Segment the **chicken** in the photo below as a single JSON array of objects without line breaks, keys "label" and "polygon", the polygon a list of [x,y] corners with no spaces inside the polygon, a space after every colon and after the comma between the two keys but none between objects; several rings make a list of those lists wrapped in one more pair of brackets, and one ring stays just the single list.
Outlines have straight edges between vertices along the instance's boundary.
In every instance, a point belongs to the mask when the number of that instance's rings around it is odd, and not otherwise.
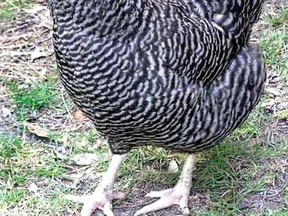
[{"label": "chicken", "polygon": [[53,21],[53,37],[57,66],[62,83],[77,106],[93,121],[96,128],[107,139],[113,155],[108,169],[99,185],[93,194],[83,198],[82,216],[89,216],[97,209],[102,209],[105,215],[113,216],[111,200],[125,197],[122,193],[113,191],[113,186],[117,172],[127,153],[133,148],[145,145],[152,145],[188,154],[178,181],[174,188],[147,194],[148,197],[159,197],[159,200],[137,211],[134,215],[139,215],[165,208],[175,204],[180,206],[184,213],[188,213],[188,198],[192,183],[192,172],[195,161],[195,153],[215,146],[244,121],[258,101],[262,92],[266,75],[260,50],[248,44],[249,37],[252,25],[258,20],[263,0],[233,0],[229,1],[207,0],[94,0],[47,0]]}]

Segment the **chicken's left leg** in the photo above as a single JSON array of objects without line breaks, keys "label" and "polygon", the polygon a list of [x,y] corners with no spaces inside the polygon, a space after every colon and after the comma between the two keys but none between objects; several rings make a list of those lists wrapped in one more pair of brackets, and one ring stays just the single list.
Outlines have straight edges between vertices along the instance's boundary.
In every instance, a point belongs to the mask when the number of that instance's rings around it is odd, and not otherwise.
[{"label": "chicken's left leg", "polygon": [[195,164],[195,160],[196,156],[192,154],[187,157],[187,158],[183,167],[181,174],[177,183],[173,188],[164,190],[162,191],[153,191],[147,194],[146,197],[150,197],[153,198],[157,197],[161,198],[157,201],[149,205],[144,207],[136,212],[134,216],[139,216],[137,215],[145,214],[152,211],[155,211],[169,207],[173,205],[179,205],[182,210],[184,214],[189,214],[188,202],[191,186],[192,188],[192,174],[193,168]]},{"label": "chicken's left leg", "polygon": [[120,192],[115,192],[113,191],[113,187],[117,172],[119,169],[121,163],[122,163],[126,156],[126,154],[122,155],[113,155],[111,161],[107,170],[103,176],[103,177],[100,184],[99,185],[93,193],[93,194],[81,197],[80,198],[76,196],[71,196],[71,195],[66,197],[67,199],[75,201],[84,203],[81,213],[81,216],[89,216],[97,209],[101,209],[105,215],[110,216],[114,216],[112,209],[112,205],[111,203],[113,199],[120,199],[124,198],[124,194]]}]

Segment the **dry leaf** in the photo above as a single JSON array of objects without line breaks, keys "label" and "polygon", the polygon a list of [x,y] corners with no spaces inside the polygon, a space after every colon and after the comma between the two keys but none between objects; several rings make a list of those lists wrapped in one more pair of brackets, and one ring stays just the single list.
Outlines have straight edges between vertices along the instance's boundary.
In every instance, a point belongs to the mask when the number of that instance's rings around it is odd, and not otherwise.
[{"label": "dry leaf", "polygon": [[28,186],[28,191],[33,193],[37,193],[38,191],[38,187],[35,183],[31,183],[29,187]]},{"label": "dry leaf", "polygon": [[29,131],[30,132],[33,134],[34,134],[40,137],[48,138],[50,133],[49,132],[48,130],[42,128],[36,123],[25,122],[24,125]]},{"label": "dry leaf", "polygon": [[281,96],[283,93],[277,89],[275,88],[271,88],[269,87],[265,89],[265,92],[274,96]]},{"label": "dry leaf", "polygon": [[104,145],[108,146],[109,145],[107,140],[106,139],[98,138],[95,142],[92,149],[97,149],[101,147],[102,146],[106,146]]},{"label": "dry leaf", "polygon": [[44,57],[47,57],[53,54],[52,50],[51,52],[46,52],[41,50],[37,48],[31,53],[31,57],[30,57],[32,62],[37,59]]},{"label": "dry leaf", "polygon": [[78,110],[74,112],[73,115],[73,116],[75,120],[75,121],[79,122],[77,121],[82,121],[87,119],[87,117],[79,110]]},{"label": "dry leaf", "polygon": [[75,164],[79,166],[85,166],[93,164],[98,160],[98,158],[95,154],[89,153],[85,153],[83,154],[79,154],[74,156],[72,159]]},{"label": "dry leaf", "polygon": [[61,147],[57,147],[53,149],[55,151],[53,151],[57,158],[63,160],[67,159],[67,156],[69,152],[69,149],[65,146],[59,146]]},{"label": "dry leaf", "polygon": [[11,116],[12,114],[10,110],[11,109],[5,108],[7,107],[2,107],[2,110],[1,110],[3,118],[6,118]]},{"label": "dry leaf", "polygon": [[171,160],[169,163],[168,171],[174,173],[178,172],[179,171],[179,167],[177,162],[175,160]]},{"label": "dry leaf", "polygon": [[50,30],[54,29],[53,28],[53,23],[51,18],[50,17],[50,13],[48,10],[46,11],[45,12],[38,15],[39,19],[40,19],[40,23],[39,26],[42,26]]},{"label": "dry leaf", "polygon": [[[64,140],[63,139],[59,137],[58,139],[58,136],[56,140],[55,136],[53,139],[51,136],[51,132],[48,130],[41,127],[36,123],[25,122],[24,125],[27,128],[30,133],[34,134],[39,137],[44,138],[52,139],[57,141],[58,142],[64,143],[63,142]],[[58,135],[56,134],[52,133],[54,134],[52,135]]]},{"label": "dry leaf", "polygon": [[47,9],[45,6],[37,5],[31,8],[23,9],[26,13],[30,14],[34,14],[37,15],[42,11],[48,10]]}]

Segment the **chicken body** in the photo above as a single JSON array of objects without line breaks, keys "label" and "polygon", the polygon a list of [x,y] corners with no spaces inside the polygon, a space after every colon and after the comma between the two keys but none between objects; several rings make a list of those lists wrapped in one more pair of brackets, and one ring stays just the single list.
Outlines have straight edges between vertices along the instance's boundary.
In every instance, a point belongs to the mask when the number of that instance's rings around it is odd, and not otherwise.
[{"label": "chicken body", "polygon": [[[241,103],[245,107],[236,106],[238,112],[233,116],[223,112],[222,103],[217,102],[217,97],[208,87],[225,69],[239,48],[243,44],[236,43],[237,38],[219,25],[194,15],[184,3],[172,1],[126,0],[115,1],[107,0],[86,2],[82,1],[66,0],[67,1],[52,2],[51,7],[54,20],[54,41],[59,73],[64,85],[77,105],[95,124],[97,130],[107,137],[113,153],[120,154],[127,153],[131,148],[143,145],[154,145],[175,150],[193,153],[214,145],[229,133],[233,127],[227,127],[229,123],[238,124],[242,121],[243,109],[251,110],[247,103]],[[244,86],[238,83],[239,90],[245,92]],[[226,95],[232,99],[236,95]]]},{"label": "chicken body", "polygon": [[[113,154],[122,155],[128,153],[132,148],[144,145],[152,145],[191,154],[215,146],[245,120],[258,101],[263,88],[265,74],[261,52],[257,49],[247,45],[252,25],[258,19],[262,4],[261,0],[224,1],[172,0],[93,0],[89,1],[79,0],[63,0],[59,1],[47,0],[54,23],[54,45],[59,74],[63,84],[77,106],[94,122],[96,129],[106,137]],[[113,186],[114,179],[109,186]],[[138,214],[147,212],[142,210]],[[148,209],[155,210],[160,208]]]}]

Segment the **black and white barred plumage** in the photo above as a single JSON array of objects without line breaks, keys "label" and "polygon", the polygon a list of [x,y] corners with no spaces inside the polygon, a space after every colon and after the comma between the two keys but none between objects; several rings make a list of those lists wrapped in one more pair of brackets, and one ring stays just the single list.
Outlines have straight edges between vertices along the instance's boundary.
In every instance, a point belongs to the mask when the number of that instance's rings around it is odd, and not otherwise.
[{"label": "black and white barred plumage", "polygon": [[251,110],[257,103],[263,88],[265,77],[262,55],[258,49],[247,44],[252,24],[258,20],[263,0],[210,0],[101,0],[47,0],[54,23],[54,43],[58,69],[62,82],[75,103],[94,123],[98,131],[107,137],[112,153],[121,154],[128,152],[131,148],[143,145],[153,145],[179,151],[193,153],[214,146],[246,119]]}]

